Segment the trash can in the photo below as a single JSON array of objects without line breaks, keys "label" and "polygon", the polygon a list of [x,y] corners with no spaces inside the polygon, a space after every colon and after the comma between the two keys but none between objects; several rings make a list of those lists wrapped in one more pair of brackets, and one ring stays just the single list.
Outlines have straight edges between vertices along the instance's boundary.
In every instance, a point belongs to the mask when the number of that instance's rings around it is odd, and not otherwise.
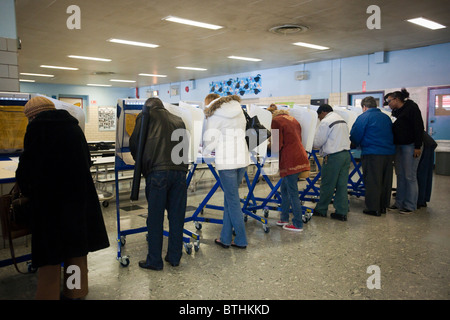
[{"label": "trash can", "polygon": [[435,150],[435,173],[441,175],[450,175],[450,140],[436,140],[437,146]]}]

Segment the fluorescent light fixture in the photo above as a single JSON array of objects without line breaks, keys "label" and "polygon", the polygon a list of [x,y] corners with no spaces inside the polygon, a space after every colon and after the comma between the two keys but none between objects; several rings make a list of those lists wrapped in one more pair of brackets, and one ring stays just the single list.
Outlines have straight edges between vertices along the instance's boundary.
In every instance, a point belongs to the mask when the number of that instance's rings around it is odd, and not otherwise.
[{"label": "fluorescent light fixture", "polygon": [[201,22],[190,20],[172,16],[169,16],[162,19],[163,20],[179,23],[188,25],[193,26],[210,29],[213,30],[217,30],[223,28],[222,26],[215,25]]},{"label": "fluorescent light fixture", "polygon": [[47,77],[54,77],[54,75],[45,74],[29,73],[19,73],[22,75],[32,76]]},{"label": "fluorescent light fixture", "polygon": [[68,67],[54,66],[46,65],[42,65],[39,67],[46,68],[58,69],[67,70],[79,70],[78,68]]},{"label": "fluorescent light fixture", "polygon": [[87,86],[91,86],[104,87],[111,87],[111,85],[99,84],[87,84]]},{"label": "fluorescent light fixture", "polygon": [[153,74],[140,73],[139,76],[155,77],[167,77],[167,75],[163,75]]},{"label": "fluorescent light fixture", "polygon": [[113,38],[108,40],[107,41],[115,43],[130,45],[137,46],[153,48],[155,48],[159,47],[159,45],[147,43],[142,42],[130,41],[128,40],[116,39]]},{"label": "fluorescent light fixture", "polygon": [[207,69],[202,68],[186,67],[180,66],[175,67],[178,69],[188,70],[201,71],[206,71]]},{"label": "fluorescent light fixture", "polygon": [[301,46],[309,48],[321,50],[325,50],[329,49],[328,47],[324,47],[324,46],[317,45],[301,42],[295,42],[297,43],[293,43],[293,45]]},{"label": "fluorescent light fixture", "polygon": [[81,59],[87,60],[98,61],[109,62],[113,60],[109,59],[102,58],[90,57],[82,56],[72,55],[67,56],[70,58]]},{"label": "fluorescent light fixture", "polygon": [[440,24],[422,17],[418,17],[420,18],[416,18],[407,20],[407,21],[418,25],[424,27],[434,30],[445,28],[447,27],[445,26]]},{"label": "fluorescent light fixture", "polygon": [[19,79],[20,82],[31,82],[31,83],[35,82],[35,80],[23,79]]},{"label": "fluorescent light fixture", "polygon": [[262,61],[262,59],[254,58],[245,57],[235,56],[228,56],[228,58],[233,59],[248,61],[257,62]]},{"label": "fluorescent light fixture", "polygon": [[114,79],[110,79],[110,81],[115,82],[120,82],[133,83],[137,81],[132,80],[128,80]]}]

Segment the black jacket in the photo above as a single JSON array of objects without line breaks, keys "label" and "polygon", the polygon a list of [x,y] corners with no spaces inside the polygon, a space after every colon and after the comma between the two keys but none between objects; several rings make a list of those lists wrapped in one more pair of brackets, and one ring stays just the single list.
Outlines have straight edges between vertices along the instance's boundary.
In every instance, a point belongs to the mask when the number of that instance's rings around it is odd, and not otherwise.
[{"label": "black jacket", "polygon": [[429,148],[433,150],[437,148],[437,144],[435,140],[425,131],[424,130],[423,136],[423,140],[424,148]]},{"label": "black jacket", "polygon": [[39,113],[34,120],[28,124],[24,140],[24,150],[20,157],[16,178],[23,194],[30,197],[32,206],[32,216],[30,220],[32,232],[32,262],[35,267],[59,264],[68,258],[84,256],[90,252],[109,247],[109,242],[98,197],[90,171],[91,162],[89,149],[83,132],[78,125],[78,121],[65,110],[52,110]]},{"label": "black jacket", "polygon": [[[155,106],[150,108],[149,117],[148,131],[142,158],[142,175],[145,177],[153,171],[166,170],[182,170],[187,172],[188,164],[189,140],[184,122],[181,118],[171,113],[162,106]],[[136,162],[137,151],[138,147],[142,113],[137,116],[135,127],[129,141],[131,153]],[[172,133],[177,129],[181,129],[174,136],[172,142]]]},{"label": "black jacket", "polygon": [[405,145],[414,143],[415,149],[420,149],[422,145],[423,139],[424,126],[422,117],[421,112],[418,106],[414,101],[410,100],[406,100],[404,104],[401,108],[392,111],[392,116],[396,118],[395,122],[393,123],[394,145]]}]

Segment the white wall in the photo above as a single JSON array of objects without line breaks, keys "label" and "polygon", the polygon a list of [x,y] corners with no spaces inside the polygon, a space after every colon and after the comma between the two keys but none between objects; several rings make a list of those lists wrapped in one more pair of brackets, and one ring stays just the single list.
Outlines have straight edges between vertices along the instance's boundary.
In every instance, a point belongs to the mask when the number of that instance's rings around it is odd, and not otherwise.
[{"label": "white wall", "polygon": [[99,131],[98,126],[98,107],[116,107],[118,99],[132,97],[130,98],[135,98],[135,89],[131,88],[111,88],[82,86],[64,85],[50,84],[28,83],[21,83],[20,86],[21,92],[28,93],[39,93],[57,99],[61,96],[72,96],[85,98],[84,102],[85,104],[84,108],[86,122],[85,125],[85,133],[87,141],[115,141],[115,131]]},{"label": "white wall", "polygon": [[[227,80],[231,78],[262,75],[262,92],[257,95],[253,94],[245,95],[241,98],[248,100],[265,102],[280,101],[294,101],[298,103],[304,103],[311,99],[329,98],[331,105],[347,105],[347,92],[362,92],[362,83],[366,80],[366,91],[373,91],[385,90],[386,93],[405,87],[410,91],[412,99],[419,104],[425,123],[427,118],[427,87],[446,85],[450,85],[450,63],[449,59],[450,43],[405,50],[386,52],[384,63],[376,63],[375,54],[308,63],[274,69],[258,70],[246,73],[225,75],[220,77],[195,79],[195,89],[186,92],[185,87],[190,85],[188,81],[138,88],[139,97],[143,99],[147,98],[147,90],[159,90],[159,96],[164,102],[177,103],[181,100],[188,101],[203,101],[210,89],[209,85],[213,81]],[[135,97],[135,88],[106,88],[81,86],[21,83],[21,92],[38,93],[57,97],[61,95],[76,95],[88,97],[88,106],[86,110],[86,124],[89,128],[89,136],[96,136],[90,140],[101,140],[102,134],[109,141],[112,134],[95,132],[96,124],[89,121],[96,121],[95,115],[99,106],[115,106],[119,98]],[[309,80],[296,81],[294,76],[296,71],[309,71]],[[170,85],[178,85],[180,94],[176,96],[170,96]],[[90,103],[95,100],[95,104]]]},{"label": "white wall", "polygon": [[[312,99],[329,98],[331,94],[353,92],[361,92],[363,81],[366,81],[366,91],[384,90],[388,88],[393,88],[397,90],[403,87],[422,87],[446,85],[450,85],[450,64],[449,59],[450,43],[444,44],[436,45],[412,49],[388,52],[385,53],[385,63],[376,63],[374,54],[309,63],[273,69],[259,70],[242,74],[232,74],[212,78],[196,79],[196,89],[186,92],[184,89],[188,82],[178,82],[170,84],[139,88],[139,94],[141,98],[147,98],[147,90],[159,90],[160,98],[165,101],[174,103],[180,100],[202,101],[209,92],[209,84],[213,81],[226,80],[230,78],[253,76],[261,73],[262,79],[262,92],[257,95],[252,94],[242,96],[246,99],[301,95],[310,95]],[[294,76],[296,71],[309,71],[309,80],[296,81]],[[180,95],[171,97],[169,93],[170,85],[180,85]],[[346,95],[342,95],[343,99],[342,104],[347,104]]]}]

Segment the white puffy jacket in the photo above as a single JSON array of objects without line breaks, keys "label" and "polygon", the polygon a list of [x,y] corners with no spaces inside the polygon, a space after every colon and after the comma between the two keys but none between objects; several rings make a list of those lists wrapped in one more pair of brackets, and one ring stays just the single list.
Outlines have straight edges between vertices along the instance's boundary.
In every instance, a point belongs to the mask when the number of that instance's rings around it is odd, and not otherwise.
[{"label": "white puffy jacket", "polygon": [[237,96],[229,96],[219,98],[211,102],[205,110],[206,120],[205,129],[203,133],[203,154],[206,156],[215,150],[215,166],[217,170],[225,170],[241,168],[249,165],[249,153],[245,138],[246,122],[240,103],[240,98]]}]

